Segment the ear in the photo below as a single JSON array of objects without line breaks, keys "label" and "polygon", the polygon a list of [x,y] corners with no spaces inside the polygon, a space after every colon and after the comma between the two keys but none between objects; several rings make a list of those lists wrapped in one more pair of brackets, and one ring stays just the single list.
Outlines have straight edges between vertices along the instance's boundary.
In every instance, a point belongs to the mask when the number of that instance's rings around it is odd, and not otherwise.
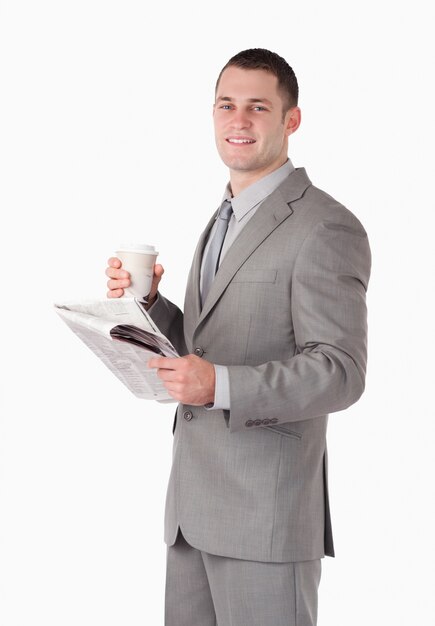
[{"label": "ear", "polygon": [[285,115],[284,122],[287,136],[289,136],[295,132],[299,128],[301,121],[301,111],[299,107],[295,106],[288,110]]}]

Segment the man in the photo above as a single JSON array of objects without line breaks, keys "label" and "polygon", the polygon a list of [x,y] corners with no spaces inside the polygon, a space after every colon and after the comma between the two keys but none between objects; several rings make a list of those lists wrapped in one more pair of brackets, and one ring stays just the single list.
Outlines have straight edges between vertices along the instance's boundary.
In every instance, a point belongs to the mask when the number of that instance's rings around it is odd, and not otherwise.
[{"label": "man", "polygon": [[[183,355],[180,359],[155,358],[149,361],[179,404],[174,425],[174,453],[166,503],[165,538],[167,545],[166,626],[311,626],[316,624],[320,558],[334,555],[328,503],[326,437],[327,414],[347,408],[363,394],[366,363],[366,314],[365,297],[370,271],[370,250],[365,230],[353,214],[327,194],[313,186],[303,168],[295,169],[287,156],[289,136],[298,129],[301,117],[296,76],[283,58],[267,50],[256,49],[239,52],[224,67],[217,81],[213,114],[217,149],[231,176],[219,212],[213,216],[198,243],[187,285],[184,314],[157,291],[164,269],[158,264],[148,301],[149,312]],[[110,297],[121,296],[130,279],[118,260],[112,258],[106,271]]]}]

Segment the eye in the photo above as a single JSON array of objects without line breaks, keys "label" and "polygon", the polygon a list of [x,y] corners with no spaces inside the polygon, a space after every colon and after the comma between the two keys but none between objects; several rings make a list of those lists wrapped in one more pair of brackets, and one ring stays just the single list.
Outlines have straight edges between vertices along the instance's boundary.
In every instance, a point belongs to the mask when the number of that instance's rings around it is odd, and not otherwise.
[{"label": "eye", "polygon": [[229,110],[231,107],[231,105],[223,105],[219,108],[226,110]]},{"label": "eye", "polygon": [[268,110],[263,106],[261,106],[259,105],[254,107],[254,110],[264,111]]}]

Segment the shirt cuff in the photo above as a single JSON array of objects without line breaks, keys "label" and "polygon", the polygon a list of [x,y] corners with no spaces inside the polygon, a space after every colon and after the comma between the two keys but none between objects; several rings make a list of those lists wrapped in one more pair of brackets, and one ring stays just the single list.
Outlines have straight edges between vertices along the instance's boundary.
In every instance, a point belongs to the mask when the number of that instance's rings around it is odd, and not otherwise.
[{"label": "shirt cuff", "polygon": [[205,408],[209,410],[230,410],[230,395],[229,378],[228,367],[214,364],[215,374],[215,395],[213,404],[207,404]]}]

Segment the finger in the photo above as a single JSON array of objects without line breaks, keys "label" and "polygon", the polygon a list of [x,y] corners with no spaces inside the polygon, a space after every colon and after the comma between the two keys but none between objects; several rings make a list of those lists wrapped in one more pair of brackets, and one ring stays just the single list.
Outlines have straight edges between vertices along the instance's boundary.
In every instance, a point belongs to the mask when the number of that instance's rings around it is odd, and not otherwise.
[{"label": "finger", "polygon": [[130,275],[128,271],[121,269],[116,269],[110,266],[106,268],[105,273],[108,277],[117,279],[126,278],[130,278]]},{"label": "finger", "polygon": [[108,265],[114,268],[120,269],[118,268],[120,268],[122,264],[119,258],[115,257],[110,257],[108,260]]},{"label": "finger", "polygon": [[159,357],[152,357],[148,362],[148,366],[152,368],[165,369],[173,370],[177,368],[178,363],[180,360],[179,358]]},{"label": "finger", "polygon": [[158,286],[162,277],[164,270],[163,266],[159,264],[158,264],[154,266],[154,270],[153,274],[152,285],[149,295],[149,300],[153,300],[157,294]]},{"label": "finger", "polygon": [[128,279],[116,280],[112,279],[107,281],[107,287],[112,290],[120,289],[129,287],[130,285],[130,280]]},{"label": "finger", "polygon": [[110,298],[119,298],[123,296],[124,294],[124,290],[122,289],[114,289],[116,290],[111,290],[107,292],[107,297]]},{"label": "finger", "polygon": [[175,400],[179,402],[182,402],[183,400],[183,393],[172,390],[167,389],[166,384],[165,387],[170,396]]},{"label": "finger", "polygon": [[148,362],[148,367],[153,368],[158,368],[156,369],[164,368],[164,364],[167,359],[166,357],[152,357]]},{"label": "finger", "polygon": [[162,265],[160,264],[156,264],[154,268],[154,273],[156,277],[160,279],[162,276],[164,272],[164,269]]},{"label": "finger", "polygon": [[171,395],[171,396],[175,397],[175,395],[182,396],[184,388],[182,384],[171,382],[166,382],[165,381],[164,386]]},{"label": "finger", "polygon": [[163,381],[166,383],[183,383],[180,379],[180,373],[176,370],[172,369],[168,369],[158,368],[157,373],[158,377]]}]

